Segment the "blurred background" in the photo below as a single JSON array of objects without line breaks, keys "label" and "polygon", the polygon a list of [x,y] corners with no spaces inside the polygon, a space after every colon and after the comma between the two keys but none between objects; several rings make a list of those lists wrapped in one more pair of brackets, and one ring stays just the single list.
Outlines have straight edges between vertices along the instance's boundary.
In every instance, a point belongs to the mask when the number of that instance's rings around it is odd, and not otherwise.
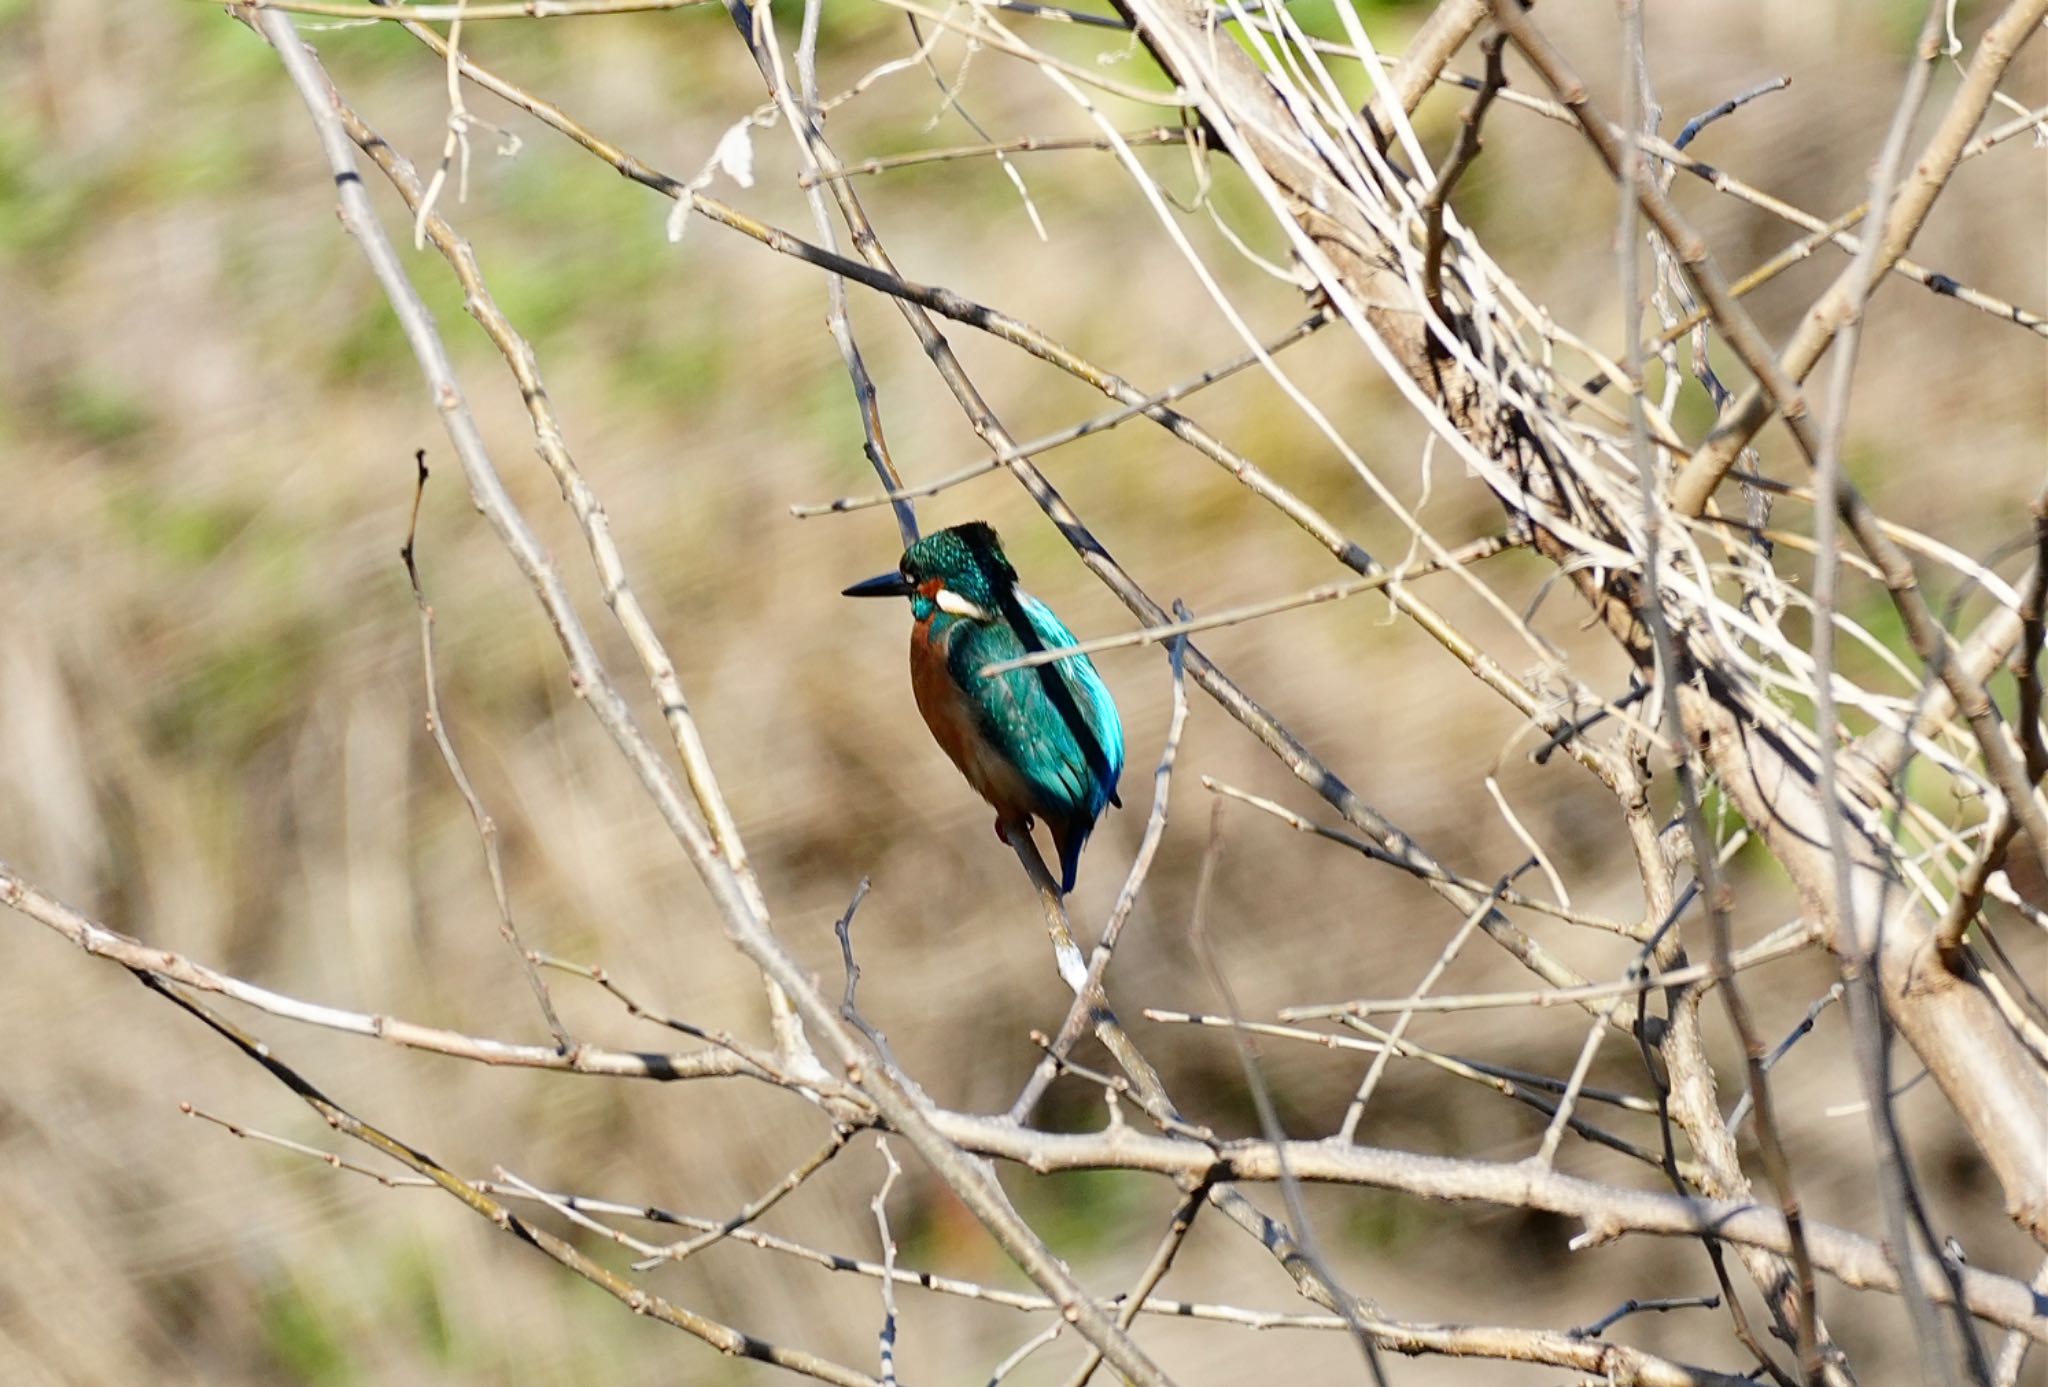
[{"label": "blurred background", "polygon": [[[515,914],[532,946],[604,968],[644,1001],[699,1024],[763,1035],[760,990],[656,816],[566,682],[551,631],[465,494],[410,354],[348,237],[304,111],[269,48],[215,5],[0,2],[0,859],[109,926],[298,997],[514,1040],[547,1038],[496,918],[470,818],[425,732],[417,621],[398,555],[413,500],[413,450],[433,466],[418,536],[450,732],[503,836]],[[671,244],[666,203],[501,103],[472,92],[472,111],[519,138],[509,155],[480,129],[465,201],[443,198],[510,319],[532,339],[567,432],[701,722],[784,940],[830,980],[840,967],[831,925],[864,874],[862,1007],[937,1100],[974,1111],[1006,1109],[1067,1004],[1025,883],[911,707],[902,609],[835,595],[898,555],[886,509],[797,521],[789,507],[874,489],[818,273],[702,220]],[[181,1116],[180,1102],[330,1150],[339,1138],[195,1023],[23,918],[6,915],[0,1030],[0,1380],[16,1383],[743,1383],[772,1377],[634,1316],[448,1200],[378,1185]],[[1611,799],[1564,757],[1538,768],[1514,713],[1370,596],[1208,635],[1201,645],[1366,797],[1456,869],[1490,880],[1525,855],[1481,786],[1490,773],[1588,910],[1632,920],[1642,909]],[[659,1085],[493,1070],[255,1017],[256,1031],[333,1095],[455,1169],[721,1217],[760,1192],[826,1135],[814,1110],[745,1080]],[[904,274],[1003,307],[1148,390],[1194,375],[1242,347],[1106,154],[1018,155],[1046,240],[991,160],[930,164],[862,179],[861,193]],[[2024,534],[2048,439],[2048,362],[2036,337],[1893,278],[1876,301],[1859,371],[1849,465],[1880,509],[1980,557]],[[1700,156],[1825,217],[1860,201],[1921,11],[1916,4],[1709,0],[1645,7],[1664,128],[1778,73],[1793,85],[1709,129]],[[1569,1255],[1562,1220],[1364,1191],[1312,1191],[1314,1227],[1350,1284],[1404,1318],[1585,1325],[1628,1296],[1706,1293],[1713,1278],[1696,1244],[1642,1240]],[[1458,922],[1445,905],[1383,867],[1231,804],[1207,920],[1246,1015],[1412,987]],[[1345,576],[1315,544],[1220,470],[1139,423],[1046,456],[1053,482],[1149,592],[1211,611]],[[720,10],[468,27],[466,49],[652,165],[689,178],[763,87]],[[1197,694],[1163,851],[1119,955],[1111,993],[1177,1097],[1226,1132],[1256,1130],[1241,1066],[1226,1036],[1143,1022],[1141,1006],[1220,1010],[1188,936],[1215,777],[1328,821],[1315,797]],[[1609,351],[1619,342],[1611,192],[1574,130],[1501,106],[1454,205],[1534,297]],[[847,161],[982,139],[1086,133],[1082,116],[1026,68],[946,41],[933,54],[960,105],[914,66],[834,111],[828,130]],[[503,473],[552,550],[645,726],[659,723],[533,441],[517,391],[438,257],[406,248]],[[1498,530],[1500,508],[1454,459],[1424,463],[1423,428],[1355,343],[1327,333],[1284,358],[1345,435],[1446,544]],[[678,1304],[841,1360],[872,1363],[875,1284],[727,1244],[647,1281]],[[2048,302],[2048,172],[2025,136],[1964,167],[1913,256],[2033,310]],[[1257,371],[1199,394],[1187,410],[1390,562],[1407,534]],[[1004,1176],[1015,1200],[1093,1287],[1126,1287],[1151,1252],[1175,1191],[1132,1175]],[[1865,1120],[1846,1113],[1838,1010],[1782,1071],[1801,1195],[1817,1218],[1876,1229]],[[309,40],[368,121],[423,165],[439,152],[447,104],[438,60],[393,27],[306,20]],[[904,472],[933,478],[985,455],[891,305],[856,289],[853,317]],[[1510,1159],[1531,1149],[1541,1119],[1480,1088],[1396,1063],[1360,1129],[1370,1143]],[[1072,905],[1085,938],[1098,930],[1137,843],[1170,701],[1164,659],[1148,648],[1099,658],[1130,733],[1125,805],[1096,834]],[[920,504],[925,527],[988,518],[1031,587],[1085,637],[1131,624],[1017,487],[997,474]],[[1928,1083],[1900,1100],[1937,1219],[1981,1265],[2030,1277],[2037,1251],[2001,1218],[1996,1185]],[[1170,1323],[1142,1338],[1191,1381],[1358,1380],[1343,1337]],[[905,1292],[899,1354],[906,1382],[977,1381],[1043,1323],[1001,1307]],[[1013,434],[1027,438],[1108,408],[1108,401],[964,327],[948,335]],[[863,1137],[763,1226],[848,1255],[872,1256],[879,1157]],[[914,1170],[892,1202],[905,1265],[1026,1288],[965,1212]],[[1584,1029],[1554,1011],[1418,1018],[1415,1036],[1463,1055],[1567,1073]],[[1164,1294],[1303,1310],[1271,1259],[1217,1219],[1198,1227]],[[1366,1060],[1271,1040],[1259,1054],[1291,1133],[1333,1131]],[[898,11],[827,0],[821,64],[828,93],[915,46]],[[1782,223],[1681,177],[1675,195],[1737,274],[1795,239]],[[1262,335],[1299,320],[1300,294],[1238,258],[1199,210],[1180,218]],[[809,238],[786,131],[755,130],[756,186],[711,191]],[[1823,1285],[1823,1309],[1858,1360],[1879,1365],[1906,1343],[1896,1303]],[[1609,12],[1546,7],[1544,21],[1610,105],[1620,63]],[[1595,687],[1622,688],[1621,662],[1562,591],[1535,618]],[[666,1046],[595,989],[561,977],[554,995],[574,1033],[617,1045]],[[1737,860],[1741,937],[1761,937],[1795,910],[1773,867],[1752,849]],[[1782,1036],[1828,979],[1806,959],[1755,975],[1764,1031]],[[1544,678],[1538,659],[1455,581],[1426,589],[1515,673]],[[1634,1320],[1617,1337],[1682,1356],[1725,1343],[1723,1315],[1692,1311]],[[1122,35],[1033,31],[1033,40],[1131,83],[1160,79]],[[1843,261],[1824,251],[1750,300],[1777,338]],[[1396,1362],[1397,1383],[1555,1381],[1501,1364]],[[1215,206],[1262,254],[1285,254],[1227,168],[1215,169]],[[1600,977],[1620,971],[1615,940],[1538,922],[1545,942]],[[1483,941],[1452,966],[1440,991],[1528,985]],[[1360,5],[1377,45],[1396,53],[1428,5]],[[1546,567],[1512,554],[1485,572],[1516,603],[1535,598]],[[1575,1142],[1566,1167],[1650,1187],[1653,1174]],[[2048,95],[2048,45],[2036,41],[2005,88],[2031,105]],[[1464,93],[1439,90],[1417,118],[1433,149],[1447,148]],[[1093,1126],[1100,1096],[1063,1081],[1043,1120]],[[1061,1381],[1078,1347],[1062,1340],[1008,1380]],[[1644,1091],[1636,1057],[1607,1045],[1594,1081]],[[1167,187],[1197,192],[1184,151],[1142,155]],[[407,215],[374,172],[369,187],[396,240]],[[1126,130],[1166,113],[1106,99]]]}]

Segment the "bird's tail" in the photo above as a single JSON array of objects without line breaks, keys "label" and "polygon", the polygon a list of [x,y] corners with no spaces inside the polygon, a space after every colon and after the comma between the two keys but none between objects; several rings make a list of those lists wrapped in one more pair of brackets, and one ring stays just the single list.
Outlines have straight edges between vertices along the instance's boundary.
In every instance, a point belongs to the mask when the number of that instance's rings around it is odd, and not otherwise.
[{"label": "bird's tail", "polygon": [[1047,816],[1047,826],[1059,851],[1061,874],[1061,895],[1070,894],[1077,880],[1079,857],[1093,827],[1092,821],[1077,818],[1062,820]]}]

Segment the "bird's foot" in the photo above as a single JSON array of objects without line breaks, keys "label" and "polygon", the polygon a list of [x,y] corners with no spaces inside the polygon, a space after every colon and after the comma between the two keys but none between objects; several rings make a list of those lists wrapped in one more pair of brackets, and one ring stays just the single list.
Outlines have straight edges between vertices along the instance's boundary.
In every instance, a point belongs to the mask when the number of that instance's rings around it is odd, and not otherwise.
[{"label": "bird's foot", "polygon": [[994,822],[994,832],[997,840],[1007,846],[1013,845],[1013,833],[1029,834],[1032,825],[1032,819],[1027,817],[1019,821],[1009,820],[999,815]]}]

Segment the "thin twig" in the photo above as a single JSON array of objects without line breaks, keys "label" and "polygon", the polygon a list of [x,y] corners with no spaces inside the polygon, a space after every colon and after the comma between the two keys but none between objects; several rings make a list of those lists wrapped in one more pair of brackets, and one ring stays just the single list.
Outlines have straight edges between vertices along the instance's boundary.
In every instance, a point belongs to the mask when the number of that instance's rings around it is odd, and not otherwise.
[{"label": "thin twig", "polygon": [[884,1035],[861,1015],[856,1002],[856,988],[862,972],[856,960],[851,935],[851,928],[855,914],[870,889],[870,879],[864,876],[858,884],[846,909],[835,921],[834,933],[841,950],[844,979],[844,988],[839,1008],[840,1017],[861,1032],[884,1060],[894,1064]]},{"label": "thin twig", "polygon": [[1584,1041],[1565,1089],[1557,1103],[1538,1150],[1531,1159],[1540,1167],[1548,1168],[1553,1164],[1564,1134],[1574,1121],[1574,1110],[1598,1047],[1607,1032],[1607,1017],[1595,1018],[1587,1028]]},{"label": "thin twig", "polygon": [[1039,1349],[1051,1343],[1063,1334],[1068,1326],[1063,1320],[1057,1320],[1035,1333],[997,1363],[987,1381],[987,1387],[1000,1387],[1001,1383]]},{"label": "thin twig", "polygon": [[1963,971],[1961,956],[1965,936],[1981,910],[1990,879],[2003,868],[2009,846],[2018,829],[2017,822],[2004,805],[1999,802],[1985,827],[1981,846],[1955,881],[1952,897],[1935,927],[1932,940],[1936,952],[1951,971]]},{"label": "thin twig", "polygon": [[559,1052],[567,1054],[575,1047],[555,1010],[533,954],[525,948],[513,918],[502,864],[497,823],[484,807],[450,739],[440,704],[434,642],[435,612],[425,598],[417,556],[418,521],[429,473],[423,448],[416,453],[416,485],[405,542],[400,552],[419,616],[427,728],[469,812],[479,838],[498,916],[499,933],[517,956]]},{"label": "thin twig", "polygon": [[1788,88],[1792,80],[1789,75],[1780,75],[1756,85],[1702,112],[1686,122],[1673,142],[1674,147],[1681,150],[1687,147],[1705,127],[1734,113],[1749,103],[1761,97]]},{"label": "thin twig", "polygon": [[2031,503],[2035,556],[2018,610],[2021,622],[2021,636],[2013,667],[2018,691],[2016,719],[2024,752],[2028,782],[2038,786],[2048,774],[2048,746],[2042,727],[2043,683],[2041,666],[2044,644],[2044,605],[2048,605],[2048,489],[2042,490]]},{"label": "thin twig", "polygon": [[[1706,962],[1618,980],[1566,988],[1363,1000],[1284,1007],[1278,1013],[1282,1020],[1297,1021],[1371,1015],[1408,1009],[1436,1012],[1483,1010],[1523,1006],[1550,1007],[1568,1003],[1581,1004],[1653,989],[1665,989],[1708,980],[1724,981],[1715,962]],[[1731,967],[1737,972],[1803,952],[1815,942],[1811,927],[1804,921],[1795,921],[1732,956]]]},{"label": "thin twig", "polygon": [[[1008,154],[1084,150],[1109,150],[1113,145],[1103,136],[1052,137],[1028,136],[1012,140],[923,151],[869,159],[847,164],[829,174],[807,171],[798,176],[798,186],[807,189],[825,181],[877,174],[929,164]],[[1174,126],[1162,126],[1139,131],[1123,132],[1120,136],[1124,143],[1135,146],[1181,143],[1188,137],[1185,128]],[[712,0],[696,0],[707,4]]]},{"label": "thin twig", "polygon": [[[1809,1008],[1801,1020],[1763,1060],[1763,1068],[1767,1072],[1776,1066],[1797,1042],[1813,1030],[1821,1014],[1827,1007],[1840,999],[1845,989],[1841,981],[1836,981]],[[1747,1117],[1753,1102],[1753,1095],[1746,1089],[1726,1117],[1726,1125],[1731,1131],[1739,1129]]]},{"label": "thin twig", "polygon": [[1497,885],[1436,869],[1435,873],[1419,868],[1373,844],[1315,823],[1271,800],[1205,776],[1201,782],[1206,790],[1248,804],[1296,830],[1337,843],[1376,861],[1410,873],[1420,879],[1439,879],[1499,904],[1535,912],[1573,924],[1636,938],[1638,929],[1623,922],[1560,905],[1510,889],[1498,890]]},{"label": "thin twig", "polygon": [[[884,1137],[876,1143],[886,1165],[886,1173],[869,1205],[875,1219],[882,1256],[883,1275],[879,1278],[884,1315],[883,1324],[878,1336],[880,1378],[885,1387],[896,1387],[896,1346],[898,1318],[895,1294],[897,1244],[891,1232],[886,1207],[889,1195],[903,1171]],[[1129,1320],[1119,1320],[1127,1328]]]},{"label": "thin twig", "polygon": [[1423,275],[1424,297],[1431,314],[1448,325],[1442,294],[1442,264],[1445,247],[1444,208],[1450,192],[1482,150],[1481,124],[1497,93],[1506,85],[1503,57],[1506,35],[1494,32],[1481,42],[1485,73],[1475,99],[1460,112],[1458,135],[1450,153],[1420,206],[1425,228]]},{"label": "thin twig", "polygon": [[[1534,864],[1532,859],[1502,876],[1484,901],[1467,915],[1408,995],[1408,1001],[1420,1002],[1455,960],[1471,933],[1502,897],[1519,874]],[[1357,1086],[1336,1134],[1338,1140],[1354,1141],[1365,1110],[1387,1069],[1393,1046],[1401,1044],[1410,1023],[1420,1006],[1404,1006],[1386,1037],[1389,1047],[1376,1056]]]},{"label": "thin twig", "polygon": [[830,1136],[812,1155],[789,1170],[768,1189],[716,1226],[695,1237],[668,1245],[633,1264],[633,1270],[644,1271],[667,1263],[683,1261],[705,1248],[722,1241],[738,1230],[749,1225],[802,1185],[845,1147],[852,1134],[851,1128],[835,1125]]},{"label": "thin twig", "polygon": [[1573,1338],[1597,1338],[1616,1322],[1631,1315],[1648,1312],[1666,1312],[1682,1309],[1716,1309],[1722,1303],[1719,1296],[1711,1295],[1644,1300],[1630,1298],[1601,1318],[1586,1326],[1566,1331]]}]

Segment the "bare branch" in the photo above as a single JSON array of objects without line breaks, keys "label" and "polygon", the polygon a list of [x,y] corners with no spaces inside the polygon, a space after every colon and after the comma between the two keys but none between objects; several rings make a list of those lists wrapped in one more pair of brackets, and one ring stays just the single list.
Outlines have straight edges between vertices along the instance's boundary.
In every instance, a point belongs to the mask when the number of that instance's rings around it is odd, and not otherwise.
[{"label": "bare branch", "polygon": [[1482,83],[1472,102],[1460,112],[1460,127],[1456,142],[1421,205],[1426,234],[1423,275],[1424,297],[1431,313],[1439,319],[1445,318],[1442,288],[1442,264],[1445,246],[1443,215],[1449,193],[1480,152],[1482,142],[1479,129],[1487,111],[1506,81],[1503,65],[1504,34],[1493,34],[1481,42],[1485,63]]},{"label": "bare branch", "polygon": [[417,478],[407,538],[400,552],[419,614],[427,728],[469,811],[483,849],[486,867],[497,909],[501,935],[517,956],[559,1052],[567,1053],[575,1047],[557,1015],[533,955],[524,946],[512,917],[495,820],[485,809],[452,744],[440,704],[434,640],[435,612],[425,597],[418,566],[417,534],[420,509],[429,475],[423,448],[416,454]]},{"label": "bare branch", "polygon": [[[1871,265],[1873,272],[1887,271],[1908,248],[1956,168],[2010,62],[2048,14],[2048,0],[2012,0],[1984,32],[1965,75],[1935,131],[1916,158],[1884,222]],[[1706,448],[1686,465],[1673,487],[1673,504],[1682,514],[1698,515],[1742,449],[1767,419],[1774,405],[1781,409],[1788,396],[1776,387],[1751,386],[1735,404]],[[1852,264],[1813,305],[1783,353],[1783,370],[1793,379],[1803,378],[1853,313],[1869,278]]]},{"label": "bare branch", "polygon": [[427,1178],[481,1216],[624,1303],[635,1312],[678,1328],[727,1354],[755,1359],[842,1387],[878,1387],[876,1380],[803,1351],[785,1348],[677,1306],[605,1268],[567,1242],[527,1222],[417,1148],[393,1138],[332,1101],[273,1053],[270,1047],[149,972],[135,974],[144,985],[194,1016],[293,1092],[334,1129]]}]

